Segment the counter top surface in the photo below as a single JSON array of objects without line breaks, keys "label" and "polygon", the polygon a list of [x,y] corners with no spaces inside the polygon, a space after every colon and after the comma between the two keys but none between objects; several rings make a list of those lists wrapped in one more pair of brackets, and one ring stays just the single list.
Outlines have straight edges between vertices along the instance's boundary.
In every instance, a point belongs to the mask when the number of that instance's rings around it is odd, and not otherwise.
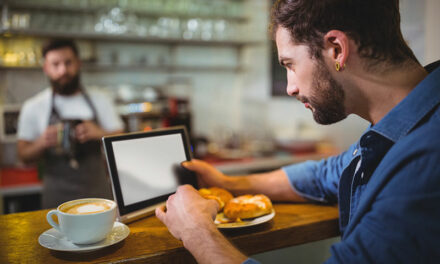
[{"label": "counter top surface", "polygon": [[[126,239],[115,245],[92,252],[82,253],[70,253],[53,251],[40,246],[37,239],[43,232],[51,228],[46,219],[47,210],[5,215],[0,215],[0,263],[105,263],[109,262],[124,263],[195,263],[194,259],[181,243],[170,234],[167,229],[154,215],[128,224],[131,233]],[[225,236],[244,253],[249,255],[276,249],[315,241],[332,237],[339,235],[338,218],[338,207],[312,204],[302,204],[274,203],[276,214],[272,220],[261,225],[238,229],[222,231]]]}]

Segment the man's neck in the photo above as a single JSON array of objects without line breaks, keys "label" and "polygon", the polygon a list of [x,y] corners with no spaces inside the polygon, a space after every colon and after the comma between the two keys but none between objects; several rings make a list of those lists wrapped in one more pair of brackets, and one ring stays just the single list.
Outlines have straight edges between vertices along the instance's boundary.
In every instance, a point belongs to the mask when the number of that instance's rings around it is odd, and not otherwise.
[{"label": "man's neck", "polygon": [[386,71],[372,73],[364,72],[355,73],[353,82],[357,88],[355,93],[351,94],[351,102],[352,108],[352,112],[367,120],[373,124],[376,124],[390,111],[406,97],[428,74],[423,67],[416,63],[409,67],[394,68]]}]

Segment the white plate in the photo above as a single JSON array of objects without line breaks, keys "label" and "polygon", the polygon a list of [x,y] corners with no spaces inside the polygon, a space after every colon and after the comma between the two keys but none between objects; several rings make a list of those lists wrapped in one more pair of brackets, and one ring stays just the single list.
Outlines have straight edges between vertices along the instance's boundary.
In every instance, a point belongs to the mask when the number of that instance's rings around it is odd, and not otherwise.
[{"label": "white plate", "polygon": [[124,224],[119,222],[115,222],[112,230],[105,239],[99,242],[92,244],[80,245],[74,244],[65,237],[62,233],[53,228],[46,231],[40,235],[38,240],[40,245],[46,248],[58,251],[80,252],[84,252],[96,250],[115,244],[121,241],[127,237],[130,233],[130,229]]},{"label": "white plate", "polygon": [[217,228],[222,229],[229,229],[247,227],[256,225],[264,223],[269,221],[275,216],[275,212],[272,208],[272,212],[269,214],[254,218],[250,219],[244,219],[243,218],[241,222],[223,223],[220,222],[216,219],[219,218],[224,217],[223,213],[218,214],[215,221]]}]

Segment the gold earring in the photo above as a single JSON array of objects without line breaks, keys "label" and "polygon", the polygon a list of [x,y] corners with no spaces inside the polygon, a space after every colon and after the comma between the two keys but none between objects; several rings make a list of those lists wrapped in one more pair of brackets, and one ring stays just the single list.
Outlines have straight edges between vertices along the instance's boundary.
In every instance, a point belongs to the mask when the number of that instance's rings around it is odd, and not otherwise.
[{"label": "gold earring", "polygon": [[335,67],[337,72],[339,72],[341,70],[341,66],[339,62],[337,61],[336,60]]},{"label": "gold earring", "polygon": [[344,69],[346,66],[345,62],[342,67],[338,61],[335,63],[335,64],[336,71],[340,72],[339,71]]}]

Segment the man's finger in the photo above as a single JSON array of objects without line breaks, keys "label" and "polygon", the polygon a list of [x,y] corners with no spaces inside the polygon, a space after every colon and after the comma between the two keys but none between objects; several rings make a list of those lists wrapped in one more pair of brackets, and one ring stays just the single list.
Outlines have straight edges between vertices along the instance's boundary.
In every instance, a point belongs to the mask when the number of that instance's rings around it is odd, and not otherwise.
[{"label": "man's finger", "polygon": [[173,194],[169,196],[166,202],[166,206],[167,208],[171,208],[170,204],[174,198],[175,196],[175,194]]},{"label": "man's finger", "polygon": [[191,159],[193,160],[189,161],[182,162],[182,166],[190,170],[200,174],[207,174],[211,172],[212,170],[211,166],[207,163],[203,161],[196,159]]},{"label": "man's finger", "polygon": [[165,214],[166,207],[163,204],[162,206],[157,207],[155,210],[156,217],[162,222],[164,223],[165,219],[166,212]]}]

